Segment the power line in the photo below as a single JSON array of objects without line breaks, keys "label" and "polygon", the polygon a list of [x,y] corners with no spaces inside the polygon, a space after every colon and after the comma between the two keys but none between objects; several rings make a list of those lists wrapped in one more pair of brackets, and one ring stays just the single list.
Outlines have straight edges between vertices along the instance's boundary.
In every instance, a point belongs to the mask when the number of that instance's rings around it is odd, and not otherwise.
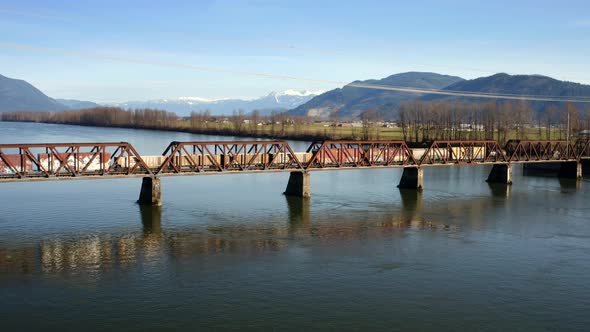
[{"label": "power line", "polygon": [[[249,46],[265,49],[274,49],[281,50],[298,51],[308,53],[321,54],[329,56],[340,56],[347,55],[346,51],[342,50],[338,51],[333,49],[327,50],[318,50],[317,48],[309,47],[302,47],[289,44],[267,43],[255,43],[241,39],[228,39],[222,40],[216,39],[219,41],[231,43],[244,42]],[[3,14],[20,16],[68,22],[72,21],[70,19],[49,15],[41,14],[29,11],[4,9],[0,7],[0,15]],[[442,64],[422,63],[419,66],[428,67],[433,67],[457,69],[466,71],[492,74],[498,71],[467,66],[446,65]],[[576,80],[571,78],[560,76],[561,79],[566,80]],[[85,16],[83,20],[87,20],[89,17]],[[470,40],[466,40],[465,41],[470,42]]]},{"label": "power line", "polygon": [[4,15],[17,16],[26,17],[34,19],[38,19],[47,20],[57,21],[69,23],[72,22],[68,19],[62,17],[40,13],[34,11],[26,10],[15,10],[0,8],[0,15]]},{"label": "power line", "polygon": [[[455,91],[451,90],[431,89],[404,87],[390,86],[369,84],[357,83],[351,83],[346,86],[361,88],[385,90],[423,94],[429,94],[442,95],[457,96],[479,98],[499,99],[520,100],[536,101],[563,102],[590,103],[590,97],[586,97],[582,96],[578,97],[556,96],[521,95],[511,94],[497,94],[481,92]],[[572,98],[578,98],[576,99],[570,99]]]},{"label": "power line", "polygon": [[125,63],[147,65],[151,65],[164,67],[225,74],[246,77],[266,78],[269,79],[316,83],[361,88],[422,94],[429,94],[453,96],[495,99],[522,100],[534,101],[559,102],[590,103],[590,97],[575,97],[553,96],[529,95],[501,94],[493,93],[456,91],[437,89],[431,89],[382,85],[361,83],[349,83],[341,81],[307,78],[294,76],[235,70],[205,66],[150,60],[135,58],[111,56],[84,52],[74,52],[69,50],[32,46],[23,44],[7,43],[0,43],[0,48],[32,52],[76,57],[81,58],[103,60]]}]

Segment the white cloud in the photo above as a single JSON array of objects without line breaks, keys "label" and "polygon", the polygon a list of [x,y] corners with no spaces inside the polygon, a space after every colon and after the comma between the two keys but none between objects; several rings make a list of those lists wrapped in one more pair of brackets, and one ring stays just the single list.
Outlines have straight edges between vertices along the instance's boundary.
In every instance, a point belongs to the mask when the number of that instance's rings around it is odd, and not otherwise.
[{"label": "white cloud", "polygon": [[282,94],[284,95],[293,96],[302,96],[300,97],[307,96],[313,96],[321,94],[325,92],[326,91],[321,90],[313,91],[307,91],[309,90],[300,91],[291,89],[287,89],[289,90],[285,90]]},{"label": "white cloud", "polygon": [[227,100],[229,98],[224,98],[216,99],[206,98],[189,96],[185,96],[183,97],[178,97],[178,100],[185,101],[195,102],[200,103],[207,103],[219,101],[223,100]]},{"label": "white cloud", "polygon": [[581,19],[572,21],[571,24],[572,26],[577,27],[590,27],[590,18],[585,18],[587,19]]}]

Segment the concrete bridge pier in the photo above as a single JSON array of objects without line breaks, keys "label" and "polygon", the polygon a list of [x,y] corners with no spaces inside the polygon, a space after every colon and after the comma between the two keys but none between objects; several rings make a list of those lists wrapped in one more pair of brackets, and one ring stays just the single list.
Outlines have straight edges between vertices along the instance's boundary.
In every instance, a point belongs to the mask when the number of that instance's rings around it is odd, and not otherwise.
[{"label": "concrete bridge pier", "polygon": [[558,177],[562,178],[573,179],[578,179],[582,178],[582,163],[578,161],[574,161],[570,162],[562,162],[559,170]]},{"label": "concrete bridge pier", "polygon": [[490,173],[487,180],[488,184],[489,183],[512,184],[512,165],[508,164],[494,164]]},{"label": "concrete bridge pier", "polygon": [[291,172],[290,175],[286,190],[285,189],[284,195],[288,196],[292,196],[306,198],[312,197],[311,196],[310,174],[307,172],[295,171],[297,172]]},{"label": "concrete bridge pier", "polygon": [[144,177],[142,180],[142,184],[138,204],[143,205],[160,206],[162,205],[161,196],[161,183],[159,178],[153,177]]},{"label": "concrete bridge pier", "polygon": [[403,189],[408,189],[423,190],[423,169],[419,167],[405,167],[403,170],[402,176],[399,183],[398,188]]}]

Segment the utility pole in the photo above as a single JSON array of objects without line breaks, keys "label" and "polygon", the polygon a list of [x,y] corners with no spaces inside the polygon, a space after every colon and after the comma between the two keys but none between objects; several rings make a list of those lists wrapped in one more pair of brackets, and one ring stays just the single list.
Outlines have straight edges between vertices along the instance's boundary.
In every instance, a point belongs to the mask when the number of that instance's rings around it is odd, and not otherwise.
[{"label": "utility pole", "polygon": [[567,115],[567,120],[566,145],[566,159],[569,159],[569,147],[570,129],[570,118],[569,109]]}]

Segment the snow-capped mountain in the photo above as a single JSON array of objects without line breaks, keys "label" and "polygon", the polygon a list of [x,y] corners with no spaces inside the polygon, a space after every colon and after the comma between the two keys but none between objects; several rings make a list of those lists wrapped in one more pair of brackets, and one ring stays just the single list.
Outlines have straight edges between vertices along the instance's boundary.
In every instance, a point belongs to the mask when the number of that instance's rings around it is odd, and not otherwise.
[{"label": "snow-capped mountain", "polygon": [[282,111],[294,108],[305,103],[314,97],[324,92],[322,91],[305,91],[288,90],[279,93],[272,92],[265,96],[258,98],[249,100],[241,99],[212,99],[197,97],[181,97],[170,99],[164,99],[144,101],[134,101],[122,103],[114,103],[110,105],[126,108],[149,108],[165,110],[176,113],[181,116],[189,115],[191,112],[208,111],[213,115],[230,115],[235,111],[241,110],[246,113],[257,110],[263,113],[268,113],[271,111]]}]

